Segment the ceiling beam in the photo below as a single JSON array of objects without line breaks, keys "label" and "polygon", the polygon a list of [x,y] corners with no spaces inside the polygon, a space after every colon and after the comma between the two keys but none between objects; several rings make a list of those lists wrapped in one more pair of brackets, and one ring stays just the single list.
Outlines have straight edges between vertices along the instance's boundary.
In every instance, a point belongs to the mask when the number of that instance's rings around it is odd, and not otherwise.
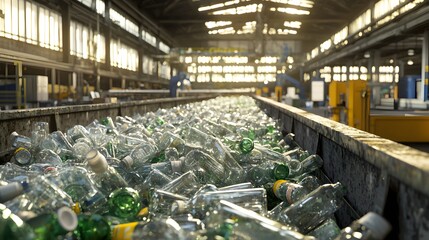
[{"label": "ceiling beam", "polygon": [[[208,21],[213,21],[217,20],[226,21],[235,21],[246,22],[241,18],[229,17],[225,17],[221,19],[209,19],[211,18],[203,19],[161,19],[156,21],[162,24],[203,24]],[[275,21],[299,21],[303,23],[343,23],[345,22],[341,19],[336,18],[328,19],[298,19],[290,19],[285,18],[281,19],[270,19],[270,22]],[[251,19],[248,20],[251,21]]]}]

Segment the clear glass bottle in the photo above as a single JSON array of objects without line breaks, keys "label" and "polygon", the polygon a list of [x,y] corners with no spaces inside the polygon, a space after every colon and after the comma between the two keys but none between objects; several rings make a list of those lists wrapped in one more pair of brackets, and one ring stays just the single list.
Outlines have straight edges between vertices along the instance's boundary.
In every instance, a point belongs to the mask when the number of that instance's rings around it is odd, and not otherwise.
[{"label": "clear glass bottle", "polygon": [[182,214],[188,212],[197,217],[201,219],[205,217],[207,212],[216,204],[221,200],[226,200],[235,204],[246,208],[255,212],[263,215],[267,213],[266,192],[264,188],[254,188],[250,189],[233,190],[221,191],[203,191],[198,194],[198,193],[187,202],[181,201],[176,201],[172,206],[172,215]]},{"label": "clear glass bottle", "polygon": [[125,157],[122,161],[126,161],[129,166],[133,169],[135,169],[145,164],[147,164],[155,157],[158,152],[158,148],[156,146],[149,143],[142,143],[134,148],[131,152],[130,155]]},{"label": "clear glass bottle", "polygon": [[320,240],[333,240],[339,235],[341,230],[338,226],[336,222],[331,218],[329,218],[316,228],[310,232],[308,234]]},{"label": "clear glass bottle", "polygon": [[189,197],[193,196],[193,195],[202,185],[203,184],[199,183],[197,178],[193,171],[189,171],[174,179],[168,184],[163,187],[162,190],[172,193],[174,193]]},{"label": "clear glass bottle", "polygon": [[300,176],[305,173],[310,173],[318,169],[323,166],[323,160],[317,155],[312,155],[310,156],[301,162],[301,166],[298,171],[291,172],[291,175],[287,177],[290,179],[298,178]]},{"label": "clear glass bottle", "polygon": [[260,239],[281,240],[285,239],[298,240],[309,240],[315,238],[311,237],[305,236],[294,230],[294,228],[277,222],[262,216],[250,210],[224,200],[221,200],[217,208],[208,217],[206,223],[206,227],[215,231],[216,235],[220,236],[226,239],[243,239],[256,240]]},{"label": "clear glass bottle", "polygon": [[148,164],[141,166],[134,171],[134,172],[138,174],[144,179],[155,169],[162,172],[163,173],[170,176],[174,174],[175,173],[182,173],[182,168],[183,162],[181,161],[168,161],[166,162],[162,162],[158,163]]},{"label": "clear glass bottle", "polygon": [[248,180],[252,182],[255,186],[261,186],[267,183],[277,181],[275,180],[286,179],[289,175],[289,167],[286,165],[279,162],[270,161],[266,161],[249,169],[248,176]]},{"label": "clear glass bottle", "polygon": [[175,201],[179,200],[187,202],[190,199],[182,195],[176,194],[162,190],[158,189],[153,189],[149,195],[150,196],[149,201],[149,207],[148,209],[150,214],[158,216],[163,215],[167,216],[170,214],[172,205]]},{"label": "clear glass bottle", "polygon": [[70,196],[71,196],[74,202],[78,202],[82,204],[87,200],[92,199],[95,195],[99,195],[100,200],[104,198],[105,200],[102,202],[108,202],[104,195],[99,191],[92,180],[90,179],[88,171],[85,168],[76,166],[72,166],[66,167],[60,169],[57,174],[58,183],[57,185],[62,189]]},{"label": "clear glass bottle", "polygon": [[73,206],[73,202],[70,196],[43,176],[38,176],[37,178],[31,179],[28,183],[28,190],[22,194],[15,198],[7,202],[6,201],[6,205],[12,212],[17,213],[21,211],[31,211],[38,214],[54,211],[60,208],[65,206],[70,208]]},{"label": "clear glass bottle", "polygon": [[155,169],[151,171],[151,172],[145,179],[143,183],[136,185],[135,188],[140,194],[144,199],[148,199],[149,195],[149,192],[151,188],[155,188],[160,189],[171,182],[173,178],[171,178],[160,171],[156,169]]},{"label": "clear glass bottle", "polygon": [[323,185],[309,194],[304,198],[294,203],[289,207],[281,211],[278,217],[278,221],[298,227],[301,233],[307,233],[319,225],[333,214],[337,210],[343,205],[343,197],[345,194],[345,189],[339,182],[334,184],[327,184]]},{"label": "clear glass bottle", "polygon": [[97,184],[98,188],[104,195],[108,195],[115,190],[122,187],[128,187],[127,183],[122,177],[114,168],[109,166],[104,156],[94,149],[93,149],[87,153],[86,158],[87,164],[94,174],[95,175],[91,175],[93,180]]},{"label": "clear glass bottle", "polygon": [[391,226],[389,222],[381,216],[373,212],[369,212],[361,218],[355,221],[349,226],[342,230],[339,236],[334,240],[356,240],[360,239],[365,240],[380,240],[384,239],[391,230]]},{"label": "clear glass bottle", "polygon": [[112,232],[112,240],[124,240],[122,239],[135,240],[142,239],[149,240],[168,239],[183,240],[187,238],[180,226],[176,221],[171,218],[153,218],[149,223],[143,222],[134,222],[130,223],[122,224],[115,226]]},{"label": "clear glass bottle", "polygon": [[18,196],[24,193],[24,191],[28,190],[28,183],[26,182],[14,182],[10,183],[6,184],[8,185],[0,186],[0,203],[3,203],[13,199]]},{"label": "clear glass bottle", "polygon": [[27,149],[23,147],[18,147],[14,152],[11,162],[16,164],[20,166],[27,166],[31,165],[34,161],[34,159],[32,153]]},{"label": "clear glass bottle", "polygon": [[274,183],[273,187],[273,191],[276,197],[283,201],[285,201],[290,204],[291,204],[301,199],[306,196],[309,192],[308,190],[301,185],[290,182],[286,180],[278,180]]}]

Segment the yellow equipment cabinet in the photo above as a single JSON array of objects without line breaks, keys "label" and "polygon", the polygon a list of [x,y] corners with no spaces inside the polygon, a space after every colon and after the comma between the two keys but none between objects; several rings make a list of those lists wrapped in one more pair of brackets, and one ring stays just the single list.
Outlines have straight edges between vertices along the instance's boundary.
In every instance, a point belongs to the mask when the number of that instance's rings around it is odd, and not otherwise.
[{"label": "yellow equipment cabinet", "polygon": [[279,102],[283,101],[282,100],[282,87],[280,86],[276,86],[275,89],[276,100]]},{"label": "yellow equipment cabinet", "polygon": [[329,107],[332,114],[331,119],[340,122],[340,120],[341,110],[344,109],[345,96],[346,92],[346,84],[347,83],[343,82],[334,81],[329,84]]},{"label": "yellow equipment cabinet", "polygon": [[347,81],[347,91],[346,89],[347,100],[346,105],[347,109],[347,113],[348,125],[365,131],[369,131],[369,124],[370,102],[370,91],[367,86],[367,82],[362,80],[356,80],[352,81]]}]

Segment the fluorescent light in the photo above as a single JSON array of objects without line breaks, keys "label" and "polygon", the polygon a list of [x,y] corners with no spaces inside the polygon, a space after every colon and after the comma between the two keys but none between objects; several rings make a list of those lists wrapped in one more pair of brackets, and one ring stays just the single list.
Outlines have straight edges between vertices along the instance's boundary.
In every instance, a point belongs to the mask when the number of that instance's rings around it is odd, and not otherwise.
[{"label": "fluorescent light", "polygon": [[[293,15],[309,15],[310,13],[310,11],[297,9],[296,8],[286,7],[288,8],[278,7],[276,10],[279,12],[285,13]],[[269,10],[273,11],[272,9]]]},{"label": "fluorescent light", "polygon": [[313,1],[303,0],[266,0],[264,1],[277,3],[290,5],[297,6],[307,8],[312,8],[314,4],[314,2]]},{"label": "fluorescent light", "polygon": [[299,29],[301,27],[302,23],[299,21],[285,21],[284,24],[285,27],[294,28]]},{"label": "fluorescent light", "polygon": [[205,23],[206,27],[209,29],[225,26],[231,25],[233,23],[230,21],[210,21]]}]

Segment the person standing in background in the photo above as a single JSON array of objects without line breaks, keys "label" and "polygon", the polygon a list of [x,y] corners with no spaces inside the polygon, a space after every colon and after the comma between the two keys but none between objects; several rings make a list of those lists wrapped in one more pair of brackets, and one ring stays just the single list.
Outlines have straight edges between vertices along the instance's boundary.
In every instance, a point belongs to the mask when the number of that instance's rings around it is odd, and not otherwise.
[{"label": "person standing in background", "polygon": [[[178,75],[174,76],[170,79],[170,83],[169,87],[170,93],[170,97],[177,97],[177,91],[178,87],[182,85],[183,85],[183,80],[187,79],[186,78],[186,74],[184,72],[180,72]],[[180,85],[179,84],[180,82]]]}]

